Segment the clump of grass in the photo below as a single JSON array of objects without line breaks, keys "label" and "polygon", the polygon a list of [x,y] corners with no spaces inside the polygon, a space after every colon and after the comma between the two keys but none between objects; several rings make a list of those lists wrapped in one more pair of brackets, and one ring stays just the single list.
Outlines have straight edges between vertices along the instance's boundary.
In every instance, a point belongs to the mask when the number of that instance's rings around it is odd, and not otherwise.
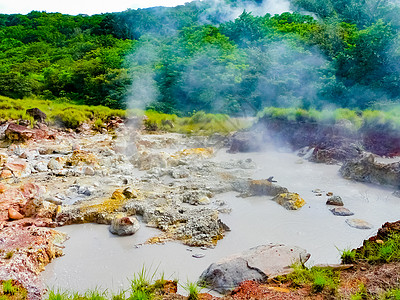
[{"label": "clump of grass", "polygon": [[13,285],[12,280],[7,280],[2,283],[3,293],[9,295],[14,295],[18,289]]},{"label": "clump of grass", "polygon": [[352,249],[345,249],[341,251],[340,250],[341,258],[341,262],[344,264],[350,264],[355,262],[356,258],[356,251]]},{"label": "clump of grass", "polygon": [[67,292],[62,292],[61,290],[53,291],[55,290],[50,290],[48,294],[46,299],[49,300],[67,300],[71,298]]},{"label": "clump of grass", "polygon": [[[130,300],[141,300],[152,299],[155,289],[156,289],[153,283],[157,270],[157,269],[150,275],[144,266],[143,266],[141,270],[137,273],[131,281]],[[162,281],[164,281],[162,275]]]},{"label": "clump of grass", "polygon": [[9,280],[1,282],[0,299],[9,299],[22,300],[27,299],[27,290],[23,287],[15,283],[11,279]]},{"label": "clump of grass", "polygon": [[382,300],[399,300],[400,298],[400,289],[393,289],[388,291],[387,291],[379,298]]},{"label": "clump of grass", "polygon": [[311,286],[313,292],[318,293],[325,291],[331,293],[335,293],[339,282],[339,272],[333,271],[332,269],[328,268],[313,267],[309,269],[300,264],[295,264],[291,267],[293,268],[293,272],[283,277],[280,277],[280,280],[285,281],[289,281],[295,287]]},{"label": "clump of grass", "polygon": [[13,251],[10,251],[6,253],[4,258],[7,259],[11,259],[13,257],[14,253]]},{"label": "clump of grass", "polygon": [[364,284],[360,284],[358,289],[357,293],[351,296],[351,300],[361,300],[368,299],[368,292]]},{"label": "clump of grass", "polygon": [[365,240],[363,247],[357,250],[355,256],[357,260],[362,260],[372,264],[375,263],[386,263],[394,261],[400,261],[400,233],[391,233],[385,241],[378,240],[380,242],[374,241]]},{"label": "clump of grass", "polygon": [[185,286],[182,287],[189,293],[188,298],[188,300],[197,300],[199,299],[199,295],[201,291],[201,286],[200,288],[196,282],[190,282],[188,281]]}]

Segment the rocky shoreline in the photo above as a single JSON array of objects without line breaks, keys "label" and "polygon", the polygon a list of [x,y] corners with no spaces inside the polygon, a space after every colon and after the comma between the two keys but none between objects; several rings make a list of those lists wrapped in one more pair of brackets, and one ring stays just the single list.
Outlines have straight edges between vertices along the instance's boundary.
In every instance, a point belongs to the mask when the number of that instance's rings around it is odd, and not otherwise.
[{"label": "rocky shoreline", "polygon": [[[0,132],[1,145],[0,152],[0,242],[0,280],[16,279],[28,289],[30,299],[41,299],[45,291],[37,276],[53,259],[62,255],[63,243],[67,237],[53,229],[67,224],[94,223],[110,225],[110,232],[120,235],[133,234],[143,225],[160,229],[160,234],[149,239],[146,243],[163,243],[169,240],[177,240],[189,246],[214,247],[230,228],[222,222],[219,215],[230,211],[225,203],[217,200],[216,195],[231,191],[239,193],[242,197],[267,196],[290,211],[300,209],[305,203],[301,196],[275,183],[272,177],[262,180],[252,180],[250,171],[256,167],[252,159],[223,161],[213,161],[214,154],[224,147],[230,146],[230,152],[254,150],[259,138],[251,138],[245,133],[236,134],[233,138],[215,134],[211,136],[188,136],[170,133],[149,134],[143,131],[138,120],[111,120],[103,133],[94,132],[88,124],[84,124],[75,131],[53,128],[40,123],[33,129],[12,123],[2,124]],[[367,163],[367,173],[375,172],[377,180],[371,175],[359,177],[347,169],[361,169],[350,157],[363,161],[363,154],[347,136],[339,150],[346,154],[346,160],[338,154],[324,156],[337,161],[345,161],[341,172],[345,177],[381,184],[396,185],[399,179],[393,170],[399,166],[383,167],[373,172],[368,164],[378,164],[369,156]],[[321,148],[312,143],[317,138],[308,136],[314,159]],[[297,140],[289,140],[294,146],[303,147],[304,135]],[[299,131],[309,135],[308,126]],[[355,151],[346,151],[349,146]],[[325,162],[332,160],[317,160]]]}]

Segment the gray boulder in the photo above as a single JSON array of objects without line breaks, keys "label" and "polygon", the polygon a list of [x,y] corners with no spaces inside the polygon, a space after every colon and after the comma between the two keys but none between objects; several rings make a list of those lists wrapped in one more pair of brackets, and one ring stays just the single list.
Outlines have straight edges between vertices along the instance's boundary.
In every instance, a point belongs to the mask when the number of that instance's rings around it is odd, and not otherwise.
[{"label": "gray boulder", "polygon": [[220,293],[226,293],[238,286],[242,282],[248,280],[265,281],[266,279],[289,273],[291,270],[290,266],[296,262],[304,263],[311,256],[304,249],[294,246],[287,246],[280,244],[269,244],[255,247],[241,253],[230,256],[216,263],[211,264],[201,275],[199,279],[199,284],[204,285]]},{"label": "gray boulder", "polygon": [[328,205],[343,206],[344,204],[340,196],[333,196],[329,198],[328,199],[326,203]]},{"label": "gray boulder", "polygon": [[343,164],[339,171],[344,178],[351,179],[362,182],[368,182],[376,184],[395,186],[396,188],[400,186],[400,162],[390,163],[388,164],[376,162],[374,155],[371,154],[360,159],[351,161],[348,161]]},{"label": "gray boulder", "polygon": [[136,217],[117,217],[113,219],[109,228],[109,231],[114,234],[121,236],[132,235],[138,231],[140,227],[140,224]]}]

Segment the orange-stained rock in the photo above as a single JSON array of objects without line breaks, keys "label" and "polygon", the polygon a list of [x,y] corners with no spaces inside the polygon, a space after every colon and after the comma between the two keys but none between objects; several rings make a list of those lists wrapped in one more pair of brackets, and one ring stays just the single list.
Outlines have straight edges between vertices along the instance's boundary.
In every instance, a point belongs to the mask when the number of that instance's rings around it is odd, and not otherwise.
[{"label": "orange-stained rock", "polygon": [[0,178],[3,179],[7,179],[12,177],[12,172],[9,170],[5,169],[1,171]]},{"label": "orange-stained rock", "polygon": [[25,217],[16,210],[12,208],[9,208],[8,211],[8,215],[9,219],[13,220],[17,220],[22,219]]},{"label": "orange-stained rock", "polygon": [[4,185],[0,183],[0,194],[5,192],[6,190],[6,189],[5,185]]},{"label": "orange-stained rock", "polygon": [[39,196],[41,191],[40,190],[40,186],[36,184],[30,182],[23,184],[20,188],[20,189],[23,195],[26,199],[29,199],[34,198]]},{"label": "orange-stained rock", "polygon": [[4,166],[4,170],[8,170],[12,172],[16,177],[22,177],[26,173],[28,172],[27,168],[28,166],[26,162],[22,160],[14,160],[16,161],[5,163]]},{"label": "orange-stained rock", "polygon": [[23,142],[33,138],[34,137],[35,131],[28,128],[27,127],[11,123],[8,127],[5,132],[6,138],[11,141],[14,141]]}]

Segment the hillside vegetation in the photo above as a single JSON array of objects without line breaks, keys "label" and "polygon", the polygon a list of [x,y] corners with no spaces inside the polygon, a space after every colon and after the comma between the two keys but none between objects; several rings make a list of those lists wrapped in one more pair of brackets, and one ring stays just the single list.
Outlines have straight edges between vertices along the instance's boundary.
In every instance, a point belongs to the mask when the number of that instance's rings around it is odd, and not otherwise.
[{"label": "hillside vegetation", "polygon": [[158,8],[130,10],[124,12],[89,16],[83,15],[74,16],[34,11],[26,15],[0,15],[0,95],[15,98],[38,96],[42,99],[68,101],[89,105],[103,105],[113,108],[131,108],[152,109],[168,113],[185,114],[194,110],[243,116],[254,115],[266,106],[311,108],[320,109],[332,104],[341,107],[365,109],[377,103],[397,102],[400,96],[399,7],[387,0],[345,0],[337,1],[293,0],[289,12],[273,15],[262,13],[263,1],[220,1],[206,0],[192,2],[173,8]]}]

